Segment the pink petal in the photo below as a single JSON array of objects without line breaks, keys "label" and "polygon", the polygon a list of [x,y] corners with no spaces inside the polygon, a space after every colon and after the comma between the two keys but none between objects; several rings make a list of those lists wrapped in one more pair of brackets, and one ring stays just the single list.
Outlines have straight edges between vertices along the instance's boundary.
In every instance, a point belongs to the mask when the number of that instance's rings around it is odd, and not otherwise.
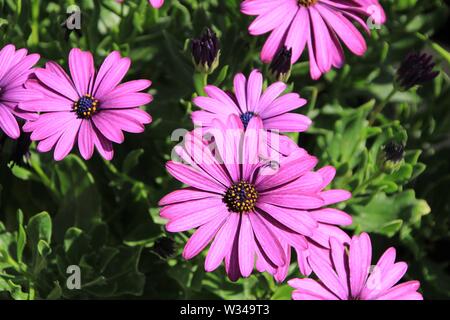
[{"label": "pink petal", "polygon": [[352,224],[352,217],[346,213],[340,210],[332,208],[323,208],[325,209],[315,210],[311,212],[310,211],[311,216],[318,221],[324,223],[338,225],[343,226],[347,226]]},{"label": "pink petal", "polygon": [[164,4],[164,0],[149,0],[149,1],[154,8],[158,9]]},{"label": "pink petal", "polygon": [[129,58],[121,58],[119,52],[115,51],[110,53],[103,63],[100,69],[96,78],[93,92],[93,96],[97,98],[98,100],[102,100],[104,96],[110,93],[122,80],[128,71],[130,67],[131,62]]},{"label": "pink petal", "polygon": [[423,300],[422,294],[416,292],[419,288],[421,284],[417,281],[409,281],[398,285],[390,289],[384,294],[378,297],[377,296],[377,300]]},{"label": "pink petal", "polygon": [[0,127],[9,137],[13,139],[17,139],[20,135],[20,130],[17,122],[15,118],[12,114],[8,107],[0,103]]},{"label": "pink petal", "polygon": [[367,234],[364,233],[359,236],[354,236],[351,241],[350,245],[349,256],[350,281],[351,293],[352,297],[359,297],[368,276],[371,258],[371,248],[370,239]]},{"label": "pink petal", "polygon": [[317,224],[315,220],[310,217],[307,212],[285,208],[281,208],[268,203],[263,202],[263,200],[258,200],[257,207],[265,212],[274,218],[274,219],[290,229],[303,235],[309,236],[313,234],[313,229],[317,228]]},{"label": "pink petal", "polygon": [[346,45],[354,54],[358,55],[362,55],[367,49],[367,47],[364,39],[358,30],[354,27],[352,23],[347,19],[338,11],[328,9],[325,5],[318,4],[318,7],[322,16]]},{"label": "pink petal", "polygon": [[190,237],[183,251],[183,257],[187,260],[191,259],[197,255],[209,244],[223,224],[228,216],[218,216],[218,217],[205,224],[198,228],[194,234]]},{"label": "pink petal", "polygon": [[312,279],[293,279],[288,281],[288,284],[296,289],[292,295],[293,300],[339,300],[336,296],[325,287]]},{"label": "pink petal", "polygon": [[97,150],[103,158],[107,160],[111,160],[114,156],[114,152],[113,147],[111,141],[110,141],[104,137],[105,136],[94,127],[94,130],[96,134],[94,136],[94,144]]},{"label": "pink petal", "polygon": [[245,77],[241,72],[234,77],[234,87],[235,95],[242,113],[244,113],[248,111],[247,105],[246,92],[247,81]]},{"label": "pink petal", "polygon": [[250,75],[247,84],[247,105],[248,111],[256,112],[258,108],[259,101],[261,94],[262,90],[263,78],[261,73],[257,70],[253,70]]},{"label": "pink petal", "polygon": [[15,46],[10,44],[9,44],[2,48],[0,52],[0,79],[4,78],[3,77],[8,71],[12,63],[13,63],[15,51]]},{"label": "pink petal", "polygon": [[193,200],[196,200],[213,197],[216,198],[220,198],[223,196],[216,194],[202,191],[191,188],[187,188],[183,189],[177,190],[168,194],[161,199],[158,204],[160,206],[164,206],[166,205],[180,203]]},{"label": "pink petal", "polygon": [[261,219],[258,214],[254,213],[248,213],[257,240],[263,252],[270,260],[273,264],[277,266],[283,266],[286,262],[286,257],[284,253],[283,249],[277,238],[273,234],[267,227]]},{"label": "pink petal", "polygon": [[254,247],[255,245],[253,232],[252,225],[249,218],[247,214],[243,214],[241,220],[241,224],[239,238],[239,246],[238,250],[240,271],[243,277],[248,277],[252,272],[254,267],[255,259],[255,252]]},{"label": "pink petal", "polygon": [[342,300],[348,300],[348,292],[346,289],[346,284],[341,283],[340,279],[335,272],[327,262],[318,255],[312,255],[309,260],[312,268],[314,272],[327,288],[335,294]]},{"label": "pink petal", "polygon": [[78,139],[78,145],[80,153],[85,160],[87,160],[91,158],[93,154],[94,150],[94,140],[93,135],[94,137],[95,133],[92,127],[91,121],[82,121],[79,132]]},{"label": "pink petal", "polygon": [[80,98],[76,91],[73,84],[65,72],[60,66],[50,61],[47,65],[46,69],[36,69],[35,74],[39,80],[43,83],[48,87],[64,96],[72,101],[76,101]]},{"label": "pink petal", "polygon": [[76,118],[69,123],[68,123],[63,134],[62,134],[55,147],[54,156],[55,161],[59,161],[63,159],[69,154],[73,147],[77,136],[78,131],[83,120]]},{"label": "pink petal", "polygon": [[235,113],[239,114],[241,110],[240,109],[230,97],[228,94],[227,94],[222,90],[215,86],[209,85],[207,85],[204,89],[206,94],[211,98],[216,100],[218,101],[229,109],[231,109],[233,113]]},{"label": "pink petal", "polygon": [[283,95],[271,102],[268,106],[261,110],[260,115],[263,119],[270,118],[280,115],[301,107],[306,104],[306,100],[302,98],[296,93],[290,93]]},{"label": "pink petal", "polygon": [[235,237],[237,231],[240,218],[238,214],[231,213],[228,217],[226,222],[222,225],[210,247],[205,262],[205,270],[209,272],[213,271],[218,268],[224,258],[231,249],[233,245],[233,240]]},{"label": "pink petal", "polygon": [[345,201],[351,198],[351,193],[345,190],[341,190],[333,189],[335,190],[330,190],[324,191],[320,193],[320,197],[325,201],[324,205],[329,205]]},{"label": "pink petal", "polygon": [[305,48],[308,37],[310,25],[308,13],[306,7],[300,7],[293,21],[286,38],[285,44],[287,48],[292,48],[292,52],[291,63],[297,62]]},{"label": "pink petal", "polygon": [[122,143],[124,140],[124,136],[122,132],[111,119],[103,114],[103,112],[102,112],[95,114],[92,118],[92,120],[95,126],[99,132],[109,140],[116,143]]},{"label": "pink petal", "polygon": [[189,167],[185,165],[169,161],[166,165],[168,172],[176,179],[188,185],[196,188],[201,190],[208,191],[215,193],[224,193],[226,190],[226,188],[215,180],[205,174],[200,173]]},{"label": "pink petal", "polygon": [[258,147],[259,149],[259,141],[260,131],[262,130],[263,126],[261,119],[258,117],[253,117],[248,124],[247,128],[245,132],[244,137],[242,149],[243,154],[242,169],[242,176],[246,181],[250,180],[250,175],[254,170],[256,166],[260,163],[259,154]]},{"label": "pink petal", "polygon": [[166,230],[169,232],[180,232],[189,230],[197,227],[207,223],[214,219],[225,219],[229,214],[228,209],[223,205],[218,206],[214,206],[200,211],[191,211],[187,214],[181,215],[171,219],[169,223],[166,226]]},{"label": "pink petal", "polygon": [[290,113],[284,113],[286,114],[279,115],[268,119],[264,119],[264,127],[269,130],[278,130],[281,132],[303,132],[307,130],[313,122],[309,118],[305,116],[300,114]]},{"label": "pink petal", "polygon": [[95,71],[94,66],[93,55],[89,52],[84,52],[77,48],[73,48],[69,54],[69,66],[72,79],[78,92],[79,96],[82,96],[89,93],[89,83]]},{"label": "pink petal", "polygon": [[178,203],[166,206],[161,209],[160,214],[161,217],[167,219],[176,219],[187,215],[191,215],[197,213],[195,212],[206,210],[212,208],[221,208],[225,207],[221,197],[207,197],[207,198],[185,201],[187,202]]}]

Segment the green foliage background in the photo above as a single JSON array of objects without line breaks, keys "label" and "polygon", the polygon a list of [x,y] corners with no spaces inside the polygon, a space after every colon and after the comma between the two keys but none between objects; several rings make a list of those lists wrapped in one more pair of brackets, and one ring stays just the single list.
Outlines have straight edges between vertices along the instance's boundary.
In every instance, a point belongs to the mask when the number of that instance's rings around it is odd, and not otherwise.
[{"label": "green foliage background", "polygon": [[[111,50],[119,50],[133,61],[128,79],[146,78],[153,81],[151,92],[156,98],[147,108],[155,120],[142,135],[127,135],[124,144],[115,147],[116,153],[113,161],[105,162],[97,154],[91,161],[84,161],[75,153],[57,164],[50,154],[38,154],[32,144],[30,165],[11,165],[10,160],[19,143],[1,137],[0,156],[0,298],[12,299],[105,298],[152,298],[290,299],[290,288],[285,284],[276,284],[268,274],[257,274],[233,284],[228,281],[222,268],[213,273],[204,273],[202,255],[190,261],[183,261],[180,253],[189,234],[170,235],[176,243],[176,253],[170,258],[162,258],[152,250],[155,240],[165,234],[156,203],[161,197],[180,185],[165,172],[164,166],[174,144],[169,138],[175,128],[193,128],[188,114],[194,108],[190,101],[196,90],[188,40],[199,35],[205,26],[210,26],[217,32],[222,44],[221,65],[207,81],[230,89],[235,72],[259,68],[267,74],[267,68],[261,64],[258,54],[264,39],[249,36],[247,28],[252,19],[239,13],[239,0],[168,0],[161,10],[153,10],[146,0],[125,0],[123,7],[112,0],[54,1],[22,0],[0,0],[0,46],[11,43],[41,54],[40,66],[52,59],[67,67],[67,55],[72,46],[92,51],[98,64]],[[440,0],[380,0],[388,15],[388,23],[379,30],[373,30],[365,56],[361,58],[347,54],[347,63],[341,70],[333,71],[317,82],[310,80],[307,61],[293,67],[290,90],[301,93],[310,103],[300,111],[315,120],[309,133],[291,136],[321,160],[321,165],[332,164],[338,171],[333,187],[351,190],[355,196],[341,207],[354,216],[354,223],[348,232],[371,232],[376,259],[388,246],[396,246],[400,259],[409,262],[408,278],[420,280],[425,299],[450,298],[449,214],[450,164],[450,85],[448,75],[443,71],[432,83],[394,96],[375,125],[368,126],[369,113],[391,92],[396,68],[407,52],[423,50],[433,53],[440,69],[449,69],[450,53],[444,49],[449,37],[434,37],[439,30],[444,30],[449,8]],[[407,150],[405,162],[395,174],[380,174],[376,162],[381,147],[389,139],[405,142]],[[82,37],[72,33],[67,41],[62,26],[67,6],[78,4],[82,12]],[[82,274],[82,290],[67,290],[66,285],[66,267],[73,264],[80,265]],[[288,279],[299,276],[294,259]]]}]

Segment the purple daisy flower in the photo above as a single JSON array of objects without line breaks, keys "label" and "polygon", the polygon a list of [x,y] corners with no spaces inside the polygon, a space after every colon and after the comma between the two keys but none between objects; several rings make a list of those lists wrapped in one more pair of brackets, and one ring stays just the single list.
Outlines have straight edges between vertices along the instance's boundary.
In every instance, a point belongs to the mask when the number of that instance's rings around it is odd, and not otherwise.
[{"label": "purple daisy flower", "polygon": [[276,130],[280,132],[302,132],[307,130],[312,123],[310,119],[303,115],[289,112],[306,104],[306,100],[295,93],[282,94],[288,86],[282,82],[277,82],[271,85],[263,92],[263,76],[258,70],[254,70],[247,80],[243,74],[237,74],[234,79],[234,94],[227,93],[215,86],[209,85],[204,88],[207,97],[200,96],[193,100],[194,104],[204,110],[192,112],[192,119],[195,125],[206,127],[211,127],[213,119],[217,118],[226,123],[229,114],[233,114],[238,115],[245,129],[252,118],[260,118],[263,124],[263,128],[267,130]]},{"label": "purple daisy flower", "polygon": [[113,156],[113,149],[112,142],[121,143],[125,140],[123,132],[140,133],[144,131],[144,124],[149,124],[152,120],[151,116],[138,107],[152,102],[152,96],[147,93],[138,92],[148,88],[152,82],[148,80],[134,80],[120,84],[130,67],[130,59],[121,57],[120,53],[115,51],[108,55],[97,73],[95,69],[92,53],[73,48],[69,55],[69,65],[71,77],[55,62],[48,62],[44,68],[35,70],[36,79],[29,79],[26,84],[29,99],[20,103],[19,107],[24,110],[40,113],[37,120],[27,122],[23,129],[27,132],[32,132],[31,137],[32,141],[38,141],[37,150],[41,152],[48,152],[54,147],[54,160],[61,160],[67,156],[77,141],[81,156],[85,159],[90,159],[94,151],[94,146],[105,159],[110,160]]},{"label": "purple daisy flower", "polygon": [[363,37],[354,25],[353,20],[370,34],[371,21],[377,24],[384,23],[386,19],[384,11],[377,0],[246,0],[241,3],[241,12],[246,15],[257,16],[248,28],[251,35],[258,36],[270,33],[261,51],[261,60],[265,63],[270,63],[281,48],[292,49],[291,56],[291,64],[297,62],[306,48],[308,52],[311,78],[318,79],[323,74],[329,72],[333,67],[340,68],[344,63],[344,51],[340,42],[345,44],[351,52],[359,56],[365,53],[367,46]]},{"label": "purple daisy flower", "polygon": [[16,116],[29,120],[35,118],[35,115],[23,111],[18,109],[18,104],[26,95],[23,86],[26,81],[33,72],[33,67],[38,61],[40,57],[38,54],[27,54],[27,49],[22,49],[16,50],[14,45],[8,44],[0,52],[0,129],[4,132],[11,138],[16,139],[20,136],[20,131],[19,126],[15,117]]},{"label": "purple daisy flower", "polygon": [[310,263],[314,272],[321,282],[310,279],[293,279],[288,282],[295,289],[292,295],[293,300],[423,300],[422,295],[416,291],[421,287],[419,281],[413,281],[397,284],[405,274],[408,267],[405,262],[396,262],[396,252],[394,248],[388,248],[375,265],[371,267],[372,253],[371,241],[367,233],[363,233],[359,236],[355,236],[349,241],[348,250],[342,242],[334,238],[329,239],[331,250],[326,254],[319,253],[310,257]]},{"label": "purple daisy flower", "polygon": [[[325,171],[312,172],[318,160],[300,148],[288,156],[281,159],[278,168],[274,169],[259,157],[261,150],[266,144],[260,141],[260,133],[265,134],[261,117],[251,117],[245,130],[239,115],[231,114],[225,123],[219,120],[213,120],[214,149],[199,135],[195,131],[186,135],[183,145],[175,149],[184,163],[169,161],[166,167],[170,174],[188,187],[168,194],[158,203],[162,207],[160,215],[169,221],[165,228],[170,232],[181,232],[197,228],[183,250],[184,259],[190,259],[199,254],[207,245],[211,243],[205,262],[205,271],[210,272],[218,268],[224,259],[228,277],[234,281],[241,277],[248,277],[252,272],[256,263],[258,270],[272,268],[276,270],[290,264],[290,257],[286,253],[287,245],[307,250],[308,244],[307,237],[313,236],[319,227],[318,219],[310,212],[343,197],[336,192],[344,193],[348,199],[349,192],[335,190],[335,194],[323,191]],[[318,217],[325,220],[327,212],[323,211]]]}]

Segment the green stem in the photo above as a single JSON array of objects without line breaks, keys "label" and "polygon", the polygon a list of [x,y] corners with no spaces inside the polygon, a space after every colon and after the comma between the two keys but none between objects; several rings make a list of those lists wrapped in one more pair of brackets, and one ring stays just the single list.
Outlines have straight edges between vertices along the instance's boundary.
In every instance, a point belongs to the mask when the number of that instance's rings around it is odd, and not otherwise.
[{"label": "green stem", "polygon": [[354,191],[352,193],[354,197],[362,192],[371,184],[382,175],[383,172],[380,169],[378,172],[373,175],[367,180],[363,183],[357,187],[356,187]]},{"label": "green stem", "polygon": [[196,72],[194,75],[194,84],[197,94],[201,96],[205,96],[206,94],[204,90],[204,87],[206,87],[208,80],[208,74],[206,73],[202,73]]},{"label": "green stem", "polygon": [[371,114],[369,122],[369,126],[373,125],[373,124],[376,120],[377,116],[382,112],[385,107],[390,101],[397,91],[398,90],[394,87],[390,93],[381,101],[381,103],[376,106]]}]

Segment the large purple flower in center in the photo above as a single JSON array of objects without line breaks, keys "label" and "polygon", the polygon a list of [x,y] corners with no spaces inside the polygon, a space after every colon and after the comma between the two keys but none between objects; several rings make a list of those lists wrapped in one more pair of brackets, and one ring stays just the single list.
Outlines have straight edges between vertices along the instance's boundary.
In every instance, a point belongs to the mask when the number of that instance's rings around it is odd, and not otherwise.
[{"label": "large purple flower in center", "polygon": [[268,162],[260,157],[264,144],[260,139],[266,133],[261,118],[252,116],[246,129],[238,115],[230,115],[225,123],[219,120],[213,120],[214,130],[209,130],[214,136],[213,149],[205,140],[194,131],[185,136],[184,145],[176,148],[177,153],[184,163],[169,161],[166,166],[170,174],[190,187],[173,192],[161,199],[161,216],[169,221],[166,227],[169,232],[180,232],[198,228],[185,246],[183,255],[187,260],[200,253],[211,242],[205,265],[205,271],[214,271],[225,259],[225,266],[228,276],[233,280],[250,275],[255,267],[255,258],[257,270],[274,273],[290,264],[290,252],[286,252],[289,245],[299,250],[307,250],[309,238],[319,242],[328,242],[327,234],[321,226],[323,221],[328,224],[344,220],[348,222],[351,218],[345,213],[335,209],[321,210],[322,206],[348,199],[351,195],[345,190],[322,190],[329,184],[330,170],[312,171],[318,160],[299,148],[287,157],[283,157],[275,168],[268,166]]}]

